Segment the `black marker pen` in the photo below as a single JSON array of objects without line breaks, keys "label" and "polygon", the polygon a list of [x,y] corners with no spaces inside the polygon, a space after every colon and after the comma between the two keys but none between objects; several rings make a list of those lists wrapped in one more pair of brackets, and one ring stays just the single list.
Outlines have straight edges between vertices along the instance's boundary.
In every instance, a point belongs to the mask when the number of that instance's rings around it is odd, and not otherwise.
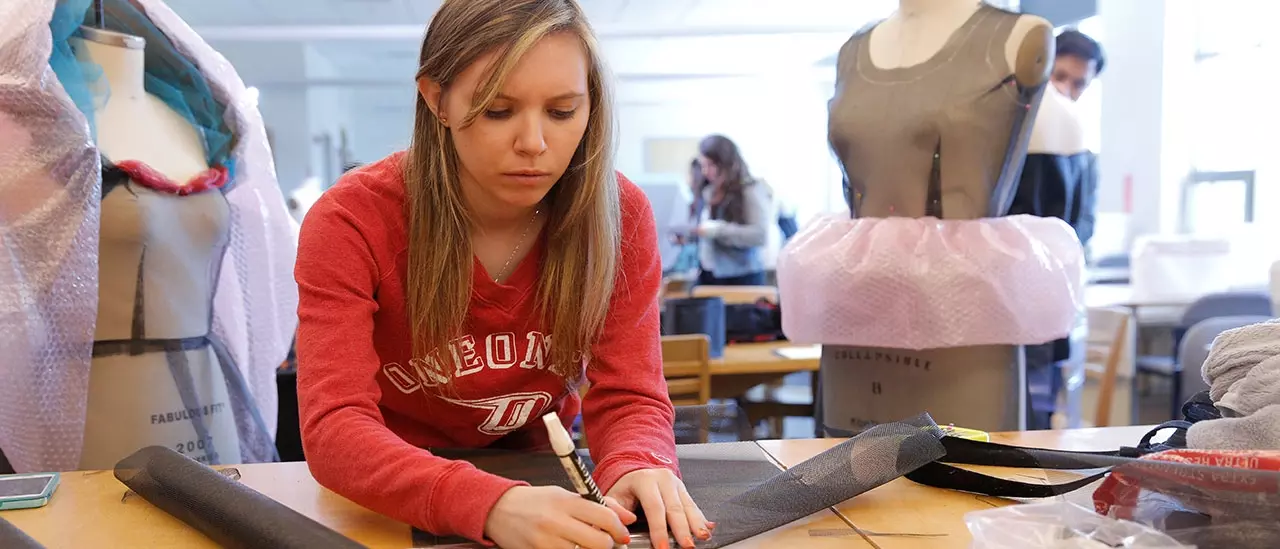
[{"label": "black marker pen", "polygon": [[[605,505],[604,498],[577,452],[574,444],[569,434],[565,429],[559,417],[554,411],[543,416],[543,422],[547,429],[552,448],[580,496],[601,505]],[[615,544],[615,549],[627,549],[627,546]]]}]

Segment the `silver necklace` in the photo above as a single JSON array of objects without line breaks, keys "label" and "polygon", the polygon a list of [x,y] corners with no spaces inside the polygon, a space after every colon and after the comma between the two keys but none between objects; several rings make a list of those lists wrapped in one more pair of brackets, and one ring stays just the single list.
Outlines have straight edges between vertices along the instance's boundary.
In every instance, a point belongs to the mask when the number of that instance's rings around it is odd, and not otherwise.
[{"label": "silver necklace", "polygon": [[527,236],[528,232],[536,220],[541,208],[534,211],[534,213],[521,236],[516,246],[512,251],[508,259],[499,274],[494,277],[494,282],[497,283],[504,277],[510,265],[517,253],[521,248]]}]

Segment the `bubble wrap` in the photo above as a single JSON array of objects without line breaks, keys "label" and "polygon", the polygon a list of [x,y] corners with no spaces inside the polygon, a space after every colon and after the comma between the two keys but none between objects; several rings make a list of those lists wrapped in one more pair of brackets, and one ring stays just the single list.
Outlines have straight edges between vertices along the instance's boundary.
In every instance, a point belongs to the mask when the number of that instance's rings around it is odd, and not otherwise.
[{"label": "bubble wrap", "polygon": [[[100,200],[100,158],[89,136],[88,121],[66,94],[48,63],[51,47],[49,24],[55,0],[0,2],[0,96],[0,278],[0,448],[18,471],[75,469],[79,461],[97,298],[97,261]],[[277,422],[276,368],[287,355],[296,326],[297,291],[291,273],[296,254],[296,228],[279,189],[261,115],[235,70],[161,1],[127,0],[141,10],[202,71],[217,99],[229,106],[227,116],[239,139],[232,154],[237,167],[235,185],[227,194],[233,226],[214,301],[213,337],[222,342],[244,379],[269,433],[258,441],[274,438]],[[275,451],[260,444],[248,450],[244,461],[268,459]]]},{"label": "bubble wrap", "polygon": [[100,167],[98,153],[90,141],[87,121],[71,100],[48,65],[51,49],[50,21],[55,0],[0,1],[0,135],[0,446],[16,471],[75,469],[79,459],[97,300],[97,258],[100,203]]},{"label": "bubble wrap", "polygon": [[273,440],[278,420],[277,368],[286,358],[296,330],[298,293],[293,274],[297,246],[295,222],[289,213],[279,185],[261,114],[246,91],[246,86],[229,62],[209,45],[161,0],[130,0],[173,42],[176,48],[194,62],[208,81],[216,99],[230,106],[228,117],[239,139],[232,153],[237,168],[235,186],[227,195],[232,214],[232,233],[216,291],[213,334],[227,344],[228,350],[241,370]]},{"label": "bubble wrap", "polygon": [[843,215],[821,216],[794,237],[783,249],[777,269],[784,333],[794,342],[910,349],[927,349],[982,345],[1039,344],[1068,336],[1083,308],[1084,261],[1082,248],[1073,230],[1063,220],[1022,215],[974,220],[941,220],[934,218],[849,218]]}]

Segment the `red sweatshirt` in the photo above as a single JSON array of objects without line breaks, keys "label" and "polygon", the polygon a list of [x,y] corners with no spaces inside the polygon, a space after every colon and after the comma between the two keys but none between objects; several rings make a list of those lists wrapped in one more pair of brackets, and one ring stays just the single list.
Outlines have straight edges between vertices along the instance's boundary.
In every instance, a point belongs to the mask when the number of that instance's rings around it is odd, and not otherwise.
[{"label": "red sweatshirt", "polygon": [[319,483],[365,507],[439,535],[459,535],[481,542],[488,511],[505,491],[520,483],[483,472],[468,463],[436,457],[422,448],[546,448],[547,438],[539,417],[554,409],[568,426],[581,407],[599,486],[606,493],[622,475],[640,468],[676,468],[672,407],[662,372],[658,300],[661,272],[654,215],[643,192],[619,174],[622,240],[620,268],[605,327],[587,370],[591,389],[585,403],[548,368],[547,335],[535,315],[535,288],[544,245],[539,238],[503,285],[475,272],[466,335],[453,340],[452,351],[461,359],[448,391],[424,390],[423,357],[412,357],[405,293],[407,246],[404,184],[401,169],[404,153],[399,153],[344,175],[309,211],[302,226],[295,275],[299,287],[298,390],[302,439],[310,470]]}]

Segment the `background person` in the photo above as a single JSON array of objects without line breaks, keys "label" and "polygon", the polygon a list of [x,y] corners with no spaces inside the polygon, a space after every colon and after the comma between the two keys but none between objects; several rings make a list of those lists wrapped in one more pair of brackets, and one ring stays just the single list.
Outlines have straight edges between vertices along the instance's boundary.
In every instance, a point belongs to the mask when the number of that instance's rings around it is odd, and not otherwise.
[{"label": "background person", "polygon": [[776,225],[770,190],[764,183],[752,177],[736,144],[724,135],[710,135],[700,142],[698,159],[707,182],[702,191],[703,206],[699,221],[693,233],[698,238],[700,271],[698,283],[706,285],[765,285],[766,279],[762,252],[769,239],[770,225]]}]

